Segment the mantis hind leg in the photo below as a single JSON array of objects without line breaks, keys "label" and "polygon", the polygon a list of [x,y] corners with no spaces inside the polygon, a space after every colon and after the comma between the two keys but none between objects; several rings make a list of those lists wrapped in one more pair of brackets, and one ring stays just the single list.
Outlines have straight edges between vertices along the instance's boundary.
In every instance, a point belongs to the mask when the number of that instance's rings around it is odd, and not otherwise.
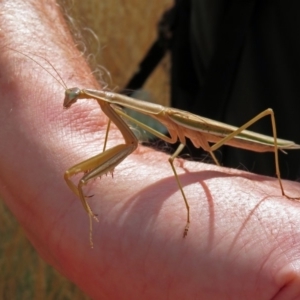
[{"label": "mantis hind leg", "polygon": [[229,140],[233,138],[259,120],[268,115],[270,115],[271,119],[272,128],[274,141],[274,149],[275,165],[276,173],[279,183],[280,188],[283,196],[284,196],[290,199],[300,199],[299,197],[291,197],[287,195],[284,191],[284,190],[281,178],[279,165],[278,150],[277,135],[275,118],[273,110],[269,108],[260,113],[252,119],[230,134],[222,139],[211,147],[211,151],[215,151],[216,150],[223,145]]}]

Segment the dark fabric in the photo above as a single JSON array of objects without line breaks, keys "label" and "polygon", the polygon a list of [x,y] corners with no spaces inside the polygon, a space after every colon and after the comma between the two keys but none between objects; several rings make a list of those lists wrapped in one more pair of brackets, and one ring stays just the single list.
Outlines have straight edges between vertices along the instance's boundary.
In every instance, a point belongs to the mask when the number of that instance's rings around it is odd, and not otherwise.
[{"label": "dark fabric", "polygon": [[[173,39],[172,48],[172,106],[186,110],[233,125],[240,126],[267,108],[274,108],[278,137],[300,143],[300,17],[299,19],[300,4],[298,0],[285,1],[273,0],[245,1],[227,0],[186,0],[186,6],[178,20]],[[274,153],[257,153],[236,149],[229,147],[224,147],[223,152],[217,151],[221,164],[226,166],[245,169],[253,172],[275,176]],[[288,151],[288,155],[280,154],[280,165],[282,177],[296,180],[300,177],[299,170],[300,154],[299,150]],[[248,129],[261,133],[272,135],[270,117],[266,117]],[[216,78],[215,86],[207,88],[206,81],[211,82]],[[199,157],[199,151],[190,150],[192,157]],[[224,36],[228,37],[228,44],[224,43]],[[230,54],[231,46],[234,53]],[[251,18],[247,21],[244,16]]]}]

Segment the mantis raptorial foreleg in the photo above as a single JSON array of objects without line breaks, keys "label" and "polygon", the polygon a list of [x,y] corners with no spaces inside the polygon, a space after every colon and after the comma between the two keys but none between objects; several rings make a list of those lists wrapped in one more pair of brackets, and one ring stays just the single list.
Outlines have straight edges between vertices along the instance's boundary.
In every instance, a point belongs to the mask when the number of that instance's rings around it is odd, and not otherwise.
[{"label": "mantis raptorial foreleg", "polygon": [[[72,167],[65,172],[64,178],[70,188],[79,198],[84,208],[89,215],[90,223],[90,241],[91,247],[93,247],[92,230],[92,218],[98,221],[97,217],[92,211],[86,200],[86,197],[83,192],[83,188],[90,180],[113,171],[113,168],[121,162],[125,158],[131,153],[133,152],[135,148],[132,145],[120,144],[103,152]],[[82,172],[87,172],[79,181],[77,186],[72,182],[70,178],[75,175]]]},{"label": "mantis raptorial foreleg", "polygon": [[[122,130],[120,130],[125,140],[125,144],[120,144],[109,149],[105,150],[107,141],[108,133],[110,125],[110,121],[109,121],[105,136],[104,149],[105,151],[72,167],[66,171],[64,177],[68,185],[71,189],[81,200],[82,204],[89,216],[90,222],[90,241],[91,247],[93,247],[92,232],[92,218],[96,217],[93,213],[86,200],[86,198],[83,192],[83,186],[87,184],[90,180],[113,171],[114,168],[137,148],[138,141],[130,129],[118,114],[108,105],[105,103],[100,106],[105,114]],[[81,172],[87,173],[79,180],[77,187],[69,178]],[[64,105],[67,109],[72,103],[72,97],[66,97]]]}]

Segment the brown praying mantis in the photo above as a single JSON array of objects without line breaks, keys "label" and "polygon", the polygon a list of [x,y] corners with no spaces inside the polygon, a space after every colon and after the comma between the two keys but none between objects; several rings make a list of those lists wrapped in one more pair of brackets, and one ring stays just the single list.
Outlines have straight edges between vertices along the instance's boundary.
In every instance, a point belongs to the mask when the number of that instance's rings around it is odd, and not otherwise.
[{"label": "brown praying mantis", "polygon": [[[39,65],[65,88],[64,108],[70,108],[78,99],[92,99],[97,101],[103,112],[109,119],[102,153],[83,161],[68,169],[64,174],[64,178],[68,186],[79,198],[85,210],[89,216],[90,224],[90,242],[92,247],[92,219],[98,219],[92,211],[83,192],[83,188],[90,180],[112,171],[118,165],[137,148],[139,141],[124,119],[134,123],[155,136],[169,143],[180,142],[179,148],[170,156],[169,161],[186,206],[187,214],[186,224],[184,228],[183,237],[187,235],[190,223],[190,208],[181,183],[173,163],[185,146],[186,138],[190,139],[196,148],[202,148],[209,153],[217,165],[220,165],[213,152],[224,145],[260,152],[274,152],[276,173],[282,194],[288,198],[292,198],[285,194],[281,179],[278,158],[278,150],[285,150],[300,149],[300,146],[291,141],[277,138],[275,119],[273,110],[268,108],[240,127],[233,126],[193,114],[186,111],[138,100],[119,94],[102,90],[67,88],[62,78],[50,62],[46,58],[36,55],[48,62],[60,79],[56,78],[38,62],[30,56],[19,51],[8,47],[8,48],[33,60]],[[151,117],[161,123],[169,131],[169,137],[126,114],[121,108],[127,108]],[[250,126],[262,118],[269,115],[271,119],[273,137],[245,130]],[[108,135],[111,121],[115,124],[126,142],[106,150]],[[81,172],[85,173],[77,185],[72,182],[71,177]]]},{"label": "brown praying mantis", "polygon": [[[84,208],[90,217],[90,230],[92,230],[92,218],[96,218],[88,204],[85,196],[83,192],[83,187],[92,179],[112,171],[116,166],[136,149],[138,145],[138,140],[124,120],[125,119],[135,123],[143,129],[148,131],[159,138],[169,143],[174,143],[179,140],[181,143],[173,155],[170,156],[169,161],[186,206],[187,214],[187,219],[183,234],[184,238],[188,232],[190,221],[190,211],[188,202],[173,162],[183,149],[186,143],[186,138],[190,139],[196,148],[202,148],[209,153],[217,165],[219,164],[213,152],[224,144],[236,147],[259,152],[273,151],[275,155],[275,160],[276,172],[281,190],[283,195],[290,198],[285,194],[280,175],[278,159],[278,150],[300,149],[300,145],[298,145],[293,142],[277,138],[275,119],[273,110],[269,108],[262,112],[239,128],[206,118],[198,116],[188,112],[173,108],[151,103],[136,100],[126,96],[111,92],[101,90],[85,89],[80,89],[76,87],[65,90],[64,108],[68,108],[80,99],[93,99],[98,102],[102,110],[107,116],[109,120],[104,146],[104,149],[102,153],[76,165],[65,172],[64,178],[71,189],[80,199]],[[164,125],[168,130],[170,137],[163,134],[127,115],[120,107],[125,107],[149,116],[155,119]],[[260,119],[270,114],[273,132],[273,137],[268,136],[256,133],[245,129]],[[109,127],[111,120],[118,128],[124,137],[125,143],[117,145],[109,149],[105,150]],[[70,178],[81,171],[86,173],[79,181],[78,185],[75,185]],[[214,143],[212,146],[208,143]]]}]

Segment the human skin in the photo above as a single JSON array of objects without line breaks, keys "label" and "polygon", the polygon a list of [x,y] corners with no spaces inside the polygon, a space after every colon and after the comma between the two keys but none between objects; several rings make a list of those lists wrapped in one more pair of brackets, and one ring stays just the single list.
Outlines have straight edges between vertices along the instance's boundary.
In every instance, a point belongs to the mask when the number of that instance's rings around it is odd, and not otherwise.
[{"label": "human skin", "polygon": [[[88,218],[79,200],[69,189],[63,179],[63,172],[71,166],[101,151],[107,122],[96,101],[82,100],[67,110],[63,110],[64,88],[36,62],[12,50],[16,49],[31,56],[51,71],[49,60],[69,87],[99,88],[80,53],[76,50],[55,2],[34,0],[28,1],[1,1],[0,32],[0,193],[42,258],[75,283],[94,299],[300,299],[300,203],[282,196],[277,179],[201,163],[189,162],[179,159],[176,166],[191,208],[191,223],[187,238],[182,237],[186,219],[186,208],[165,154],[141,146],[115,169],[113,178],[105,176],[84,188],[87,195],[93,195],[88,201],[100,222],[93,222],[93,236],[94,248],[90,249]],[[283,181],[286,193],[292,196],[300,196],[299,183]],[[124,142],[119,132],[114,126],[109,135],[109,146]],[[41,59],[34,54],[44,57],[49,61]]]}]

